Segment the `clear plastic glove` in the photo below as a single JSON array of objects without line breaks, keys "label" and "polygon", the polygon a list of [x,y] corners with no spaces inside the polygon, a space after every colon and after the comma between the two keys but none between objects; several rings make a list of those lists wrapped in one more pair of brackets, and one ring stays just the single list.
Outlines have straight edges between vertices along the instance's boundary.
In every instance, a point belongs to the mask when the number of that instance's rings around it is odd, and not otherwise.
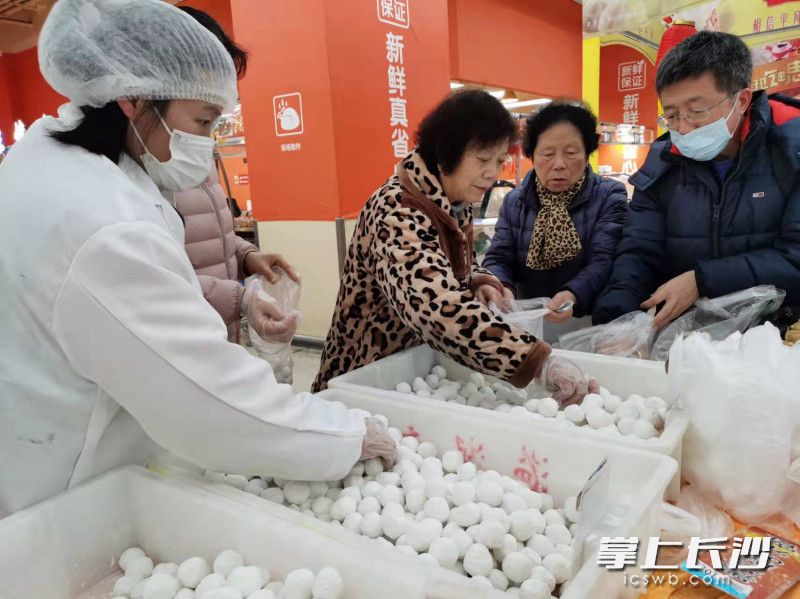
[{"label": "clear plastic glove", "polygon": [[383,422],[373,417],[365,417],[366,432],[362,444],[362,451],[360,460],[365,460],[373,458],[380,458],[384,465],[385,469],[393,467],[396,461],[397,448],[395,442],[388,433],[388,429]]},{"label": "clear plastic glove", "polygon": [[247,319],[249,327],[263,340],[285,343],[290,343],[297,329],[299,313],[295,312],[286,315],[275,302],[263,289],[259,280],[254,278],[246,287],[242,300],[242,313]]},{"label": "clear plastic glove", "polygon": [[544,364],[540,377],[540,382],[547,390],[551,392],[553,397],[562,407],[579,402],[589,393],[596,393],[600,390],[597,382],[589,377],[574,363],[566,359],[551,355]]},{"label": "clear plastic glove", "polygon": [[505,286],[501,292],[492,285],[485,284],[476,289],[475,296],[480,302],[489,307],[493,304],[503,313],[508,313],[513,310],[512,303],[514,299],[514,293]]}]

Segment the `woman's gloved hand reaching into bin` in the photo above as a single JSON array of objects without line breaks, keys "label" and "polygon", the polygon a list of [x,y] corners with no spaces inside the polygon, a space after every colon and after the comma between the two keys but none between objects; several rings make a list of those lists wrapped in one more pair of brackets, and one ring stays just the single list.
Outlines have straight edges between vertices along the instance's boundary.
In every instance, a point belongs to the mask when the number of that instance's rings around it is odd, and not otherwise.
[{"label": "woman's gloved hand reaching into bin", "polygon": [[548,391],[552,393],[552,397],[559,403],[561,407],[581,402],[588,393],[596,393],[600,390],[598,383],[587,375],[575,364],[569,360],[556,356],[550,355],[544,363],[539,379],[540,384]]},{"label": "woman's gloved hand reaching into bin", "polygon": [[371,416],[365,419],[366,432],[362,444],[362,452],[359,460],[365,460],[373,458],[380,458],[383,463],[385,469],[390,469],[396,463],[397,445],[390,435],[386,426],[379,418]]}]

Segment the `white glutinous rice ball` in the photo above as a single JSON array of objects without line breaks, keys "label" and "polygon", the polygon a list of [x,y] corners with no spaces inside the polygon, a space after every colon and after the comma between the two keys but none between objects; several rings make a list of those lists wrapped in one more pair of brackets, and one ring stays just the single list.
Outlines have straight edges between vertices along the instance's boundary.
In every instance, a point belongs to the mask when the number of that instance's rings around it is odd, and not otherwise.
[{"label": "white glutinous rice ball", "polygon": [[403,446],[416,452],[416,450],[419,445],[419,441],[416,437],[410,436],[406,436],[401,440],[400,444]]},{"label": "white glutinous rice ball", "polygon": [[538,413],[547,418],[555,418],[559,411],[559,404],[555,399],[551,398],[544,398],[539,401],[538,406]]},{"label": "white glutinous rice ball", "polygon": [[492,549],[493,554],[498,563],[501,563],[506,556],[519,550],[525,546],[518,542],[514,536],[510,534],[506,534],[500,546]]},{"label": "white glutinous rice ball", "polygon": [[571,560],[573,552],[571,545],[561,544],[555,546],[554,553],[559,553]]},{"label": "white glutinous rice ball", "polygon": [[457,507],[474,501],[476,496],[476,489],[474,484],[469,481],[462,481],[454,484],[451,488],[448,497],[453,506]]},{"label": "white glutinous rice ball", "polygon": [[554,551],[555,543],[543,534],[536,534],[527,541],[527,546],[535,551],[542,558]]},{"label": "white glutinous rice ball", "polygon": [[212,589],[203,594],[200,599],[243,599],[241,592],[236,589],[229,587],[222,587],[218,588]]},{"label": "white glutinous rice ball", "polygon": [[171,563],[163,563],[156,565],[153,569],[153,575],[160,574],[166,574],[174,578],[177,578],[178,565],[170,562]]},{"label": "white glutinous rice ball", "polygon": [[459,557],[459,549],[457,544],[452,538],[441,537],[433,540],[429,547],[428,552],[434,557],[441,566],[448,568],[454,567]]},{"label": "white glutinous rice ball", "polygon": [[179,581],[183,586],[194,590],[200,582],[211,572],[208,564],[204,558],[200,557],[191,557],[183,562],[178,568],[177,577]]},{"label": "white glutinous rice ball", "polygon": [[551,509],[544,512],[543,514],[546,524],[547,525],[556,524],[560,524],[565,525],[566,523],[565,518],[558,510]]},{"label": "white glutinous rice ball", "polygon": [[261,568],[253,566],[242,566],[234,569],[230,574],[226,582],[227,586],[238,589],[244,597],[246,597],[257,590],[263,587],[264,582]]},{"label": "white glutinous rice ball", "polygon": [[471,536],[467,532],[459,528],[447,536],[457,544],[459,555],[459,559],[463,559],[466,554],[467,550],[471,547],[474,542]]},{"label": "white glutinous rice ball", "polygon": [[132,590],[130,595],[131,599],[144,599],[144,588],[147,580],[142,580]]},{"label": "white glutinous rice ball", "polygon": [[570,574],[570,562],[568,558],[560,553],[554,552],[543,558],[542,564],[555,578],[557,583],[560,584],[566,581]]},{"label": "white glutinous rice ball", "polygon": [[417,376],[414,380],[411,386],[414,392],[418,392],[422,390],[430,390],[427,384],[423,378]]},{"label": "white glutinous rice ball", "polygon": [[644,404],[646,408],[648,408],[657,411],[664,409],[667,409],[667,403],[663,399],[659,397],[654,396],[646,399]]},{"label": "white glutinous rice ball", "polygon": [[532,563],[533,563],[534,567],[541,565],[542,560],[538,553],[532,549],[528,547],[524,547],[519,551],[527,556]]},{"label": "white glutinous rice ball", "polygon": [[634,426],[639,421],[635,419],[628,416],[626,416],[619,419],[616,426],[620,434],[625,435],[633,434]]},{"label": "white glutinous rice ball", "polygon": [[479,388],[484,387],[486,383],[485,376],[480,373],[472,373],[469,377],[469,381],[475,385]]},{"label": "white glutinous rice ball", "polygon": [[337,570],[332,567],[327,567],[321,569],[317,574],[314,583],[312,591],[314,599],[339,599],[342,593],[344,585],[343,579]]},{"label": "white glutinous rice ball", "polygon": [[493,568],[493,559],[487,547],[478,543],[471,546],[467,551],[463,561],[463,565],[466,572],[472,576],[487,576]]},{"label": "white glutinous rice ball", "polygon": [[438,567],[439,563],[434,556],[427,552],[423,552],[418,555],[418,561],[423,564],[430,566]]},{"label": "white glutinous rice ball", "polygon": [[620,420],[624,418],[630,418],[634,420],[638,420],[641,415],[641,411],[639,406],[635,402],[626,401],[619,406],[616,413]]},{"label": "white glutinous rice ball", "polygon": [[125,575],[119,578],[115,583],[113,590],[114,595],[121,595],[128,597],[131,593],[136,585],[137,585],[143,580],[139,577]]},{"label": "white glutinous rice ball", "polygon": [[502,546],[507,530],[501,523],[495,520],[491,520],[480,522],[478,533],[478,542],[492,549]]},{"label": "white glutinous rice ball", "polygon": [[565,515],[567,520],[573,523],[579,521],[579,512],[577,508],[577,497],[571,496],[566,499],[564,503],[564,507]]},{"label": "white glutinous rice ball", "polygon": [[375,478],[374,482],[378,482],[382,485],[388,485],[399,486],[401,483],[401,477],[398,473],[389,471],[379,473]]},{"label": "white glutinous rice ball", "polygon": [[282,489],[277,487],[273,487],[265,490],[260,494],[260,497],[272,502],[280,504],[283,504],[285,498]]},{"label": "white glutinous rice ball", "polygon": [[444,367],[437,365],[438,366],[434,366],[429,373],[437,376],[441,379],[446,379],[448,375],[446,370]]},{"label": "white glutinous rice ball", "polygon": [[616,412],[621,404],[621,400],[617,397],[612,395],[608,395],[610,396],[604,397],[603,403],[603,407],[605,411],[612,414],[616,413]]},{"label": "white glutinous rice ball", "polygon": [[440,378],[437,376],[432,374],[425,377],[425,381],[429,388],[434,390],[438,388],[440,383]]},{"label": "white glutinous rice ball", "polygon": [[260,495],[261,492],[267,488],[267,482],[260,478],[255,478],[247,482],[245,489],[246,492],[256,495]]},{"label": "white glutinous rice ball", "polygon": [[388,433],[395,443],[399,443],[402,439],[402,434],[400,430],[394,427],[389,427],[388,429]]},{"label": "white glutinous rice ball", "polygon": [[521,584],[520,591],[520,599],[550,599],[551,594],[551,590],[546,583],[538,579],[528,579]]},{"label": "white glutinous rice ball", "polygon": [[408,491],[405,497],[405,505],[406,509],[409,513],[416,514],[422,511],[426,502],[427,498],[425,491],[422,489],[415,488]]},{"label": "white glutinous rice ball", "polygon": [[289,573],[285,579],[282,590],[282,597],[285,599],[311,599],[312,596],[315,577],[312,571],[307,569],[298,569]]},{"label": "white glutinous rice ball", "polygon": [[378,458],[372,458],[364,461],[364,473],[368,476],[376,476],[384,470],[382,461]]},{"label": "white glutinous rice ball", "polygon": [[376,513],[381,511],[381,505],[379,501],[376,497],[366,497],[358,503],[357,511],[363,516],[369,513]]},{"label": "white glutinous rice ball", "polygon": [[412,557],[418,557],[418,552],[408,545],[396,545],[396,549],[401,552]]},{"label": "white glutinous rice ball", "polygon": [[524,406],[529,412],[536,413],[538,412],[539,398],[534,398],[525,402]]},{"label": "white glutinous rice ball", "polygon": [[482,515],[479,507],[475,502],[470,502],[452,509],[450,513],[450,520],[462,528],[466,528],[474,525],[481,521]]},{"label": "white glutinous rice ball", "polygon": [[412,390],[411,385],[405,382],[401,382],[396,386],[395,390],[398,392],[405,394],[411,394]]},{"label": "white glutinous rice ball", "polygon": [[513,513],[510,517],[510,532],[518,541],[525,542],[532,538],[536,535],[544,532],[546,527],[546,522],[542,514],[536,510],[528,510]]},{"label": "white glutinous rice ball", "polygon": [[356,500],[352,497],[346,496],[340,498],[332,504],[330,511],[331,518],[335,520],[342,521],[349,515],[356,512],[357,504]]},{"label": "white glutinous rice ball", "polygon": [[329,515],[330,509],[333,503],[333,501],[326,496],[322,496],[314,499],[311,505],[311,509],[314,514],[318,517],[324,515]]},{"label": "white glutinous rice ball", "polygon": [[410,524],[408,530],[405,535],[408,544],[418,552],[424,552],[428,550],[433,541],[441,536],[443,528],[441,522],[430,518],[426,518],[418,522]]},{"label": "white glutinous rice ball", "polygon": [[415,393],[419,397],[427,398],[431,398],[433,394],[432,393],[429,389],[421,389]]},{"label": "white glutinous rice ball", "polygon": [[655,437],[657,433],[656,430],[651,423],[645,420],[637,420],[634,424],[632,431],[632,434],[641,439],[649,439]]},{"label": "white glutinous rice ball", "polygon": [[424,490],[427,498],[439,497],[446,498],[450,492],[451,484],[443,478],[431,476],[426,481]]},{"label": "white glutinous rice ball", "polygon": [[572,536],[567,527],[562,524],[551,524],[546,527],[545,535],[553,544],[554,546],[558,544],[570,544],[572,541]]},{"label": "white glutinous rice ball", "polygon": [[488,480],[480,480],[477,485],[476,490],[476,496],[479,502],[483,502],[493,507],[499,506],[502,504],[504,492],[502,485]]},{"label": "white glutinous rice ball", "polygon": [[592,408],[587,411],[586,416],[586,421],[592,428],[599,429],[613,424],[613,420],[609,414],[602,408]]},{"label": "white glutinous rice ball", "polygon": [[588,413],[590,410],[600,408],[598,409],[603,409],[604,404],[604,400],[602,396],[598,394],[587,394],[584,398],[581,404]]},{"label": "white glutinous rice ball", "polygon": [[568,405],[564,410],[565,415],[568,420],[577,424],[583,422],[585,419],[585,411],[582,405],[576,404]]},{"label": "white glutinous rice ball", "polygon": [[440,478],[444,475],[441,460],[435,457],[429,457],[423,459],[418,472],[425,478],[434,477]]},{"label": "white glutinous rice ball", "polygon": [[121,555],[118,561],[119,567],[124,571],[126,571],[129,563],[135,557],[141,557],[146,556],[144,552],[141,548],[137,547],[132,547],[125,550]]},{"label": "white glutinous rice ball", "polygon": [[491,581],[485,576],[479,575],[481,576],[475,576],[471,578],[467,581],[467,584],[475,588],[484,589],[488,590],[493,588]]},{"label": "white glutinous rice ball", "polygon": [[435,444],[428,442],[424,442],[419,444],[416,451],[418,454],[424,458],[432,458],[438,456],[438,450]]},{"label": "white glutinous rice ball", "polygon": [[275,581],[266,585],[265,589],[270,590],[278,597],[282,592],[283,587],[284,583],[280,581]]},{"label": "white glutinous rice ball", "polygon": [[542,581],[550,590],[551,593],[555,588],[557,584],[556,578],[543,566],[534,567],[531,575],[531,579]]},{"label": "white glutinous rice ball", "polygon": [[442,523],[447,522],[450,512],[450,508],[447,500],[441,497],[432,497],[426,501],[423,511],[427,517],[435,519]]},{"label": "white glutinous rice ball", "polygon": [[[408,521],[403,513],[390,512],[384,511],[381,517],[382,518],[381,525],[384,535],[393,541],[398,539],[401,535],[405,534],[408,528]],[[398,504],[389,504],[393,506]]]},{"label": "white glutinous rice ball", "polygon": [[508,579],[505,574],[501,571],[497,569],[493,569],[487,577],[491,583],[494,588],[501,591],[505,591],[508,589],[509,583]]},{"label": "white glutinous rice ball", "polygon": [[510,515],[520,511],[527,510],[527,503],[522,497],[512,492],[505,492],[501,508]]},{"label": "white glutinous rice ball", "polygon": [[518,488],[513,491],[525,500],[528,508],[529,509],[540,511],[542,507],[542,498],[540,494],[533,491],[521,484]]},{"label": "white glutinous rice ball", "polygon": [[125,571],[126,575],[136,578],[143,579],[152,575],[154,566],[152,559],[144,555],[133,556],[128,562],[127,567]]},{"label": "white glutinous rice ball", "polygon": [[441,460],[442,462],[443,470],[448,473],[457,473],[460,466],[464,463],[463,454],[457,450],[451,450],[444,453]]},{"label": "white glutinous rice ball", "polygon": [[523,417],[528,417],[530,413],[527,409],[522,406],[514,406],[509,410],[509,414],[516,416]]},{"label": "white glutinous rice ball", "polygon": [[378,495],[378,499],[381,505],[384,506],[394,503],[402,504],[404,501],[404,494],[402,488],[392,485],[384,485]]},{"label": "white glutinous rice ball", "polygon": [[154,574],[145,581],[143,599],[172,599],[181,588],[180,583],[174,578],[168,574]]},{"label": "white glutinous rice ball", "polygon": [[457,471],[458,476],[461,481],[469,481],[475,479],[477,474],[477,469],[476,465],[472,462],[466,462],[460,466]]},{"label": "white glutinous rice ball", "polygon": [[313,500],[326,494],[329,488],[327,483],[323,481],[318,481],[316,482],[310,482],[309,485],[310,492],[310,496]]},{"label": "white glutinous rice ball", "polygon": [[226,577],[218,573],[212,573],[205,577],[197,586],[195,592],[198,598],[202,597],[203,593],[216,588],[224,587],[226,583]]},{"label": "white glutinous rice ball", "polygon": [[361,534],[373,539],[380,537],[383,533],[382,528],[382,515],[376,512],[365,513],[362,519],[360,528]]},{"label": "white glutinous rice ball", "polygon": [[227,474],[226,477],[226,483],[237,488],[241,490],[245,489],[248,483],[248,478],[242,475],[232,474]]},{"label": "white glutinous rice ball", "polygon": [[527,556],[520,552],[515,552],[506,556],[502,563],[502,568],[503,572],[509,580],[518,584],[521,583],[529,578],[534,565]]},{"label": "white glutinous rice ball", "polygon": [[361,533],[361,524],[363,519],[363,515],[357,512],[354,512],[345,517],[342,523],[343,527],[347,530],[359,534]]},{"label": "white glutinous rice ball", "polygon": [[[266,589],[261,589],[250,595],[245,599],[277,599],[277,597],[273,591]],[[175,599],[179,599],[176,595]]]},{"label": "white glutinous rice ball", "polygon": [[213,571],[226,577],[227,578],[234,569],[238,567],[244,566],[244,559],[242,554],[234,550],[224,550],[218,554],[213,564]]},{"label": "white glutinous rice ball", "polygon": [[[181,588],[178,592],[174,597],[174,599],[195,599],[195,590],[188,588]],[[252,599],[253,595],[252,595],[247,599]],[[259,599],[259,597],[255,597],[255,599]],[[266,599],[265,597],[260,599]]]}]

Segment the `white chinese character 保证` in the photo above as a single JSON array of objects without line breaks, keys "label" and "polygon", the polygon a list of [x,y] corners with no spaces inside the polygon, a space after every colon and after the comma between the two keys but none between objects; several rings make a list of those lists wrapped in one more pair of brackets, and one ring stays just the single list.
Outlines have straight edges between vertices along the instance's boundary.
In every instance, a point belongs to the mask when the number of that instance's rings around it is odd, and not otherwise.
[{"label": "white chinese character \u4fdd\u8bc1", "polygon": [[394,4],[393,0],[381,0],[381,17],[394,18]]},{"label": "white chinese character \u4fdd\u8bc1", "polygon": [[[764,570],[768,565],[771,548],[772,537],[734,537],[733,542],[733,549],[729,565],[731,569],[752,570]],[[740,558],[754,558],[747,561],[752,563],[739,564]],[[755,558],[759,558],[756,563]]]},{"label": "white chinese character \u4fdd\u8bc1", "polygon": [[392,139],[392,144],[394,151],[394,156],[398,158],[404,158],[409,152],[409,137],[407,131],[401,128],[393,130]]},{"label": "white chinese character \u4fdd\u8bc1", "polygon": [[391,112],[390,119],[390,126],[394,127],[397,126],[408,127],[407,110],[407,102],[406,98],[392,97],[390,99]]},{"label": "white chinese character \u4fdd\u8bc1", "polygon": [[699,537],[692,537],[690,541],[686,563],[689,569],[698,569],[701,567],[698,561],[700,551],[707,551],[711,560],[711,566],[716,569],[720,569],[723,567],[720,552],[726,550],[726,545],[720,545],[720,543],[727,543],[728,537],[717,537],[704,539]]},{"label": "white chinese character \u4fdd\u8bc1", "polygon": [[[674,569],[675,565],[657,565],[658,555],[658,551],[660,547],[683,547],[682,541],[660,541],[660,537],[650,537],[644,564],[641,569],[646,570]],[[635,172],[637,166],[635,160],[627,160],[623,166],[623,173],[630,176]]]},{"label": "white chinese character \u4fdd\u8bc1", "polygon": [[602,537],[597,556],[597,566],[603,566],[609,570],[622,570],[628,565],[635,565],[639,541],[638,537]]},{"label": "white chinese character \u4fdd\u8bc1", "polygon": [[386,43],[387,59],[390,63],[403,64],[404,62],[404,49],[403,36],[390,33],[386,33]]},{"label": "white chinese character \u4fdd\u8bc1", "polygon": [[389,92],[400,96],[404,95],[406,88],[406,78],[405,69],[403,66],[389,65],[387,73],[388,75],[388,80]]}]

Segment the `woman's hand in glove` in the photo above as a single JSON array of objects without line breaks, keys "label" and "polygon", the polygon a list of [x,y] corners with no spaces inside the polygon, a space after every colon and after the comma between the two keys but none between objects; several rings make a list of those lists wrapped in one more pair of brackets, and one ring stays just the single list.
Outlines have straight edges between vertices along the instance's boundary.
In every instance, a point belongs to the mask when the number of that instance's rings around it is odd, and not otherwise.
[{"label": "woman's hand in glove", "polygon": [[380,458],[387,470],[394,466],[396,461],[397,447],[395,442],[389,434],[387,428],[382,421],[374,417],[368,417],[365,419],[366,431],[362,444],[361,461],[373,458]]},{"label": "woman's hand in glove", "polygon": [[578,403],[589,393],[595,393],[599,391],[599,386],[596,381],[585,375],[577,365],[566,359],[551,355],[544,364],[540,377],[541,384],[553,394],[553,398],[563,407],[571,404]]},{"label": "woman's hand in glove", "polygon": [[248,285],[242,298],[242,312],[246,317],[249,325],[262,340],[284,343],[290,343],[296,331],[298,323],[298,313],[286,315],[267,293],[261,289],[259,280]]}]

